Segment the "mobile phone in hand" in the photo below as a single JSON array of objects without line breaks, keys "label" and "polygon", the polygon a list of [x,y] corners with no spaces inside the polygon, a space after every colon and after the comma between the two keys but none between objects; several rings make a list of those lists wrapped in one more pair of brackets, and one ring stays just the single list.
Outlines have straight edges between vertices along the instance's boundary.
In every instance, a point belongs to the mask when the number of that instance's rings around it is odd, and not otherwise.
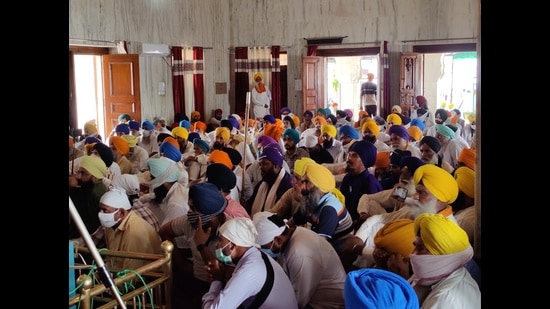
[{"label": "mobile phone in hand", "polygon": [[407,196],[408,192],[409,191],[405,188],[397,186],[394,190],[392,194],[393,197],[401,201],[404,201]]}]

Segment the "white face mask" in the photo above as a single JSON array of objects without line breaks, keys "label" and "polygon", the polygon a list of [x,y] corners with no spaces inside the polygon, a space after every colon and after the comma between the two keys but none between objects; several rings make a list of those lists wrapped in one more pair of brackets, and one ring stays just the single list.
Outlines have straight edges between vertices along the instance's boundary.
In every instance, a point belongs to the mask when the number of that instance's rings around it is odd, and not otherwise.
[{"label": "white face mask", "polygon": [[144,130],[142,133],[143,136],[146,137],[150,136],[151,131],[148,130]]},{"label": "white face mask", "polygon": [[121,209],[118,209],[118,210],[112,213],[106,213],[100,212],[98,213],[98,217],[102,226],[107,227],[111,227],[113,226],[121,220],[115,220],[114,215]]}]

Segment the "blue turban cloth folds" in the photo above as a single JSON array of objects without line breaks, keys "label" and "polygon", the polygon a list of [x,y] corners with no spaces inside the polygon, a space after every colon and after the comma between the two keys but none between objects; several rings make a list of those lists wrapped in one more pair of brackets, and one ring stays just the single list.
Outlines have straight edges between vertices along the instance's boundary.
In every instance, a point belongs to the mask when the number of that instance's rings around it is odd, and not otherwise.
[{"label": "blue turban cloth folds", "polygon": [[351,271],[347,274],[344,289],[344,298],[346,308],[357,308],[414,309],[420,308],[418,298],[411,284],[402,277],[392,272],[386,270],[373,268],[365,268]]},{"label": "blue turban cloth folds", "polygon": [[189,132],[191,125],[191,123],[187,120],[182,120],[179,122],[179,126],[182,127],[186,128]]},{"label": "blue turban cloth folds", "polygon": [[295,129],[289,128],[283,132],[283,138],[287,138],[285,137],[288,136],[293,140],[296,145],[300,140],[299,132]]},{"label": "blue turban cloth folds", "polygon": [[410,137],[406,127],[402,125],[393,125],[389,128],[388,133],[389,135],[394,134],[406,140],[407,141],[409,141]]},{"label": "blue turban cloth folds", "polygon": [[211,221],[215,217],[224,211],[227,205],[227,201],[215,184],[208,182],[203,182],[189,186],[189,200],[192,200],[193,206],[196,211],[189,211],[187,215],[189,223],[194,227],[196,227],[198,223],[198,218],[200,215],[203,225]]},{"label": "blue turban cloth folds", "polygon": [[350,125],[344,125],[339,128],[339,134],[340,136],[343,135],[352,139],[359,139],[359,135],[357,130]]},{"label": "blue turban cloth folds", "polygon": [[159,152],[164,154],[164,156],[168,158],[177,163],[177,162],[181,161],[181,153],[178,148],[177,148],[169,142],[164,142],[160,145],[159,150]]},{"label": "blue turban cloth folds", "polygon": [[178,180],[181,174],[179,169],[175,162],[167,158],[162,157],[160,158],[152,158],[147,161],[147,166],[151,174],[155,178],[149,182],[150,188],[154,189],[167,182],[174,182]]},{"label": "blue turban cloth folds", "polygon": [[263,119],[271,124],[275,124],[276,121],[274,116],[272,115],[265,115],[263,118]]},{"label": "blue turban cloth folds", "polygon": [[411,126],[418,126],[421,131],[424,131],[425,127],[425,124],[420,120],[421,119],[415,118],[411,120],[410,125]]},{"label": "blue turban cloth folds", "polygon": [[359,156],[365,168],[369,168],[375,164],[377,156],[377,149],[372,142],[361,140],[356,142],[349,148],[349,152],[356,152]]},{"label": "blue turban cloth folds", "polygon": [[152,130],[154,129],[154,125],[148,120],[146,120],[142,122],[142,127],[144,127],[148,130]]}]

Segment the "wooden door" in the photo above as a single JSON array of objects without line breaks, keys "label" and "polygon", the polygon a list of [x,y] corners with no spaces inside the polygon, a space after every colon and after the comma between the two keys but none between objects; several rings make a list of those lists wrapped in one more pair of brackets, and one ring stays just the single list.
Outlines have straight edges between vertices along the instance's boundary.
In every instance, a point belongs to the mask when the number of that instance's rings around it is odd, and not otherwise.
[{"label": "wooden door", "polygon": [[139,55],[135,54],[110,54],[108,55],[103,55],[103,81],[105,125],[105,132],[107,137],[113,129],[118,123],[118,116],[124,113],[128,114],[137,121],[141,122],[140,86],[139,79]]},{"label": "wooden door", "polygon": [[401,57],[400,80],[400,104],[402,109],[402,113],[406,116],[410,116],[416,96],[423,95],[423,54],[417,53],[402,53]]},{"label": "wooden door", "polygon": [[325,92],[324,88],[325,72],[324,57],[305,56],[302,61],[302,72],[303,112],[307,110],[313,110],[313,114],[316,115],[316,110],[321,107],[325,108]]}]

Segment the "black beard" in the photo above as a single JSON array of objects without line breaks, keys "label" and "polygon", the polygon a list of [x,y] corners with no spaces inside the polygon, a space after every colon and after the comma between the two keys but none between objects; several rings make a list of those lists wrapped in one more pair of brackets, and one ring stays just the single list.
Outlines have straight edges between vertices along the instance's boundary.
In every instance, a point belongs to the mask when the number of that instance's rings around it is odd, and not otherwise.
[{"label": "black beard", "polygon": [[435,120],[435,123],[438,124],[442,124],[445,122],[442,120]]},{"label": "black beard", "polygon": [[364,135],[363,138],[363,140],[370,142],[374,144],[375,143],[377,138],[376,136]]},{"label": "black beard", "polygon": [[270,169],[267,173],[262,172],[262,176],[263,180],[270,184],[273,184],[275,181],[277,177],[277,175],[273,169]]},{"label": "black beard", "polygon": [[214,142],[213,147],[213,149],[221,150],[224,146],[223,144],[218,142]]},{"label": "black beard", "polygon": [[312,214],[314,212],[318,205],[321,197],[321,192],[317,189],[319,188],[314,188],[310,190],[305,189],[301,190],[302,195],[303,197],[300,202],[300,210],[303,215],[308,216]]},{"label": "black beard", "polygon": [[92,191],[94,187],[94,182],[92,180],[85,182],[80,179],[77,179],[77,182],[80,187],[84,190]]},{"label": "black beard", "polygon": [[333,142],[331,141],[333,140],[326,140],[324,141],[323,142],[323,148],[327,149],[331,147],[332,147]]},{"label": "black beard", "polygon": [[179,149],[181,153],[184,153],[186,149],[187,143],[188,142],[183,142],[185,143],[179,143]]},{"label": "black beard", "polygon": [[167,195],[168,191],[168,189],[166,189],[164,185],[160,185],[160,186],[154,189],[155,197],[154,201],[159,204],[161,204],[164,199]]}]

